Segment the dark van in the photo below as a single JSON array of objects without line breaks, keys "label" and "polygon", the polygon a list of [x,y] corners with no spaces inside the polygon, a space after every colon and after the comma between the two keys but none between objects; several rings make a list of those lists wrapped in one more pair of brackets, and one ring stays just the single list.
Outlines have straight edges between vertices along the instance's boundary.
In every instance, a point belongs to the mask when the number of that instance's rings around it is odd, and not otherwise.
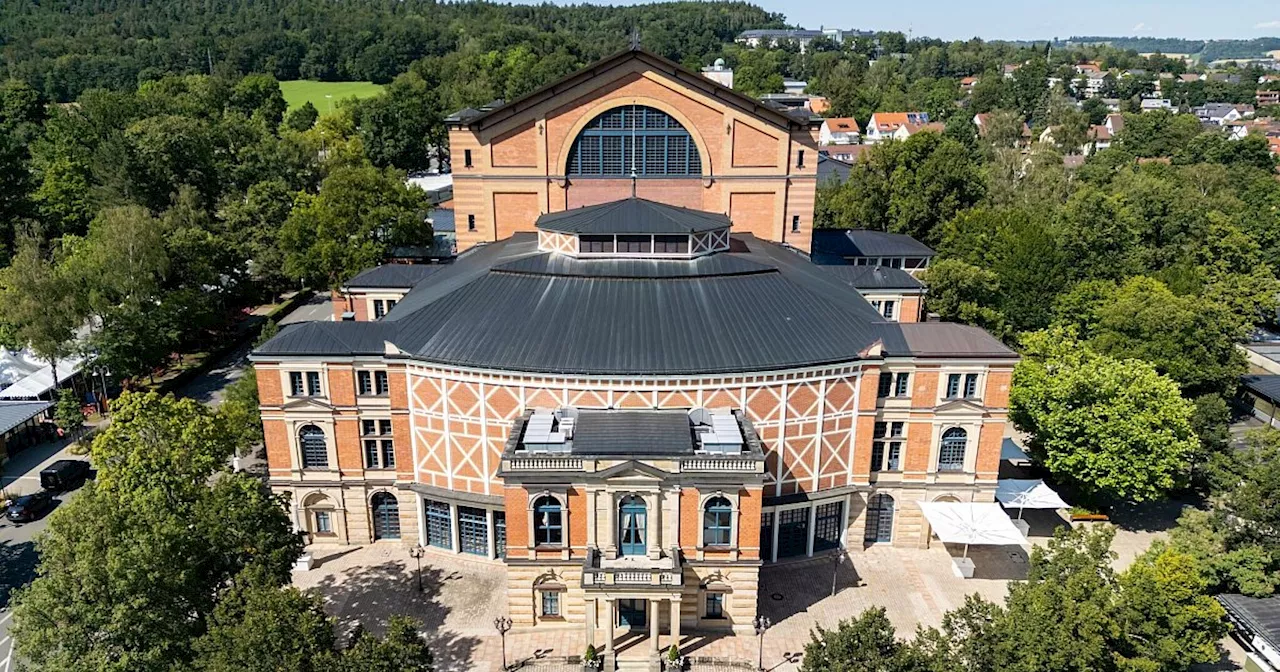
[{"label": "dark van", "polygon": [[82,483],[88,475],[90,468],[88,461],[76,460],[59,460],[40,472],[40,483],[43,488],[50,491],[65,491],[70,490]]}]

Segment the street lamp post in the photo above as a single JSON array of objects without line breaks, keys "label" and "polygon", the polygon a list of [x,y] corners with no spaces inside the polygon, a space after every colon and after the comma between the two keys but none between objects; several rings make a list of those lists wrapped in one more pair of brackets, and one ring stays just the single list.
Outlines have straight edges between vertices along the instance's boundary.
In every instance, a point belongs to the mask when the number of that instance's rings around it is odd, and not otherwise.
[{"label": "street lamp post", "polygon": [[502,652],[503,670],[507,670],[507,658],[505,648],[505,636],[512,628],[513,622],[509,617],[501,616],[494,619],[494,627],[500,634],[502,645]]},{"label": "street lamp post", "polygon": [[758,665],[758,670],[764,670],[763,663],[763,638],[766,631],[771,627],[772,623],[768,617],[761,615],[757,615],[753,621],[754,630],[758,637],[759,642]]},{"label": "street lamp post", "polygon": [[417,567],[417,588],[418,592],[422,593],[424,589],[423,588],[421,568],[421,558],[425,555],[425,550],[421,545],[410,548],[410,555],[415,559]]}]

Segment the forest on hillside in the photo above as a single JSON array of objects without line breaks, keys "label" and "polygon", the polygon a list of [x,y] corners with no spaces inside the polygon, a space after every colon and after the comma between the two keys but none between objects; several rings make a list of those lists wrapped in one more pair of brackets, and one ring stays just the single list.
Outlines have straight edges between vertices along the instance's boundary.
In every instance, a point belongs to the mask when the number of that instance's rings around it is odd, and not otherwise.
[{"label": "forest on hillside", "polygon": [[7,77],[26,81],[53,101],[69,102],[91,87],[127,90],[167,74],[272,74],[276,79],[363,80],[386,83],[421,58],[462,51],[501,52],[520,44],[555,63],[585,64],[625,47],[632,30],[640,30],[647,49],[677,61],[714,52],[744,29],[783,26],[783,17],[744,2],[670,2],[629,7],[532,5],[480,3],[440,3],[429,0],[272,0],[248,2],[233,0],[174,0],[158,3],[141,0],[16,0],[0,4],[0,34]]},{"label": "forest on hillside", "polygon": [[1141,53],[1188,54],[1196,57],[1204,62],[1226,59],[1262,58],[1270,51],[1280,49],[1280,37],[1272,37],[1249,39],[1198,40],[1177,38],[1086,36],[1070,37],[1066,42],[1072,45],[1097,44],[1106,44],[1121,50],[1131,50]]}]

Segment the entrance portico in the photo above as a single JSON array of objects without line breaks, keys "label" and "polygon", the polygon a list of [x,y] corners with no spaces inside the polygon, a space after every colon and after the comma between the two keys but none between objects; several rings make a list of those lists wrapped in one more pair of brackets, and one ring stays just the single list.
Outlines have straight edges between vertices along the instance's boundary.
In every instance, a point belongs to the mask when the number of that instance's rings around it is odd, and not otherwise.
[{"label": "entrance portico", "polygon": [[679,647],[681,636],[680,611],[682,602],[680,594],[667,594],[659,595],[634,593],[588,595],[585,624],[586,644],[594,646],[610,661],[615,660],[619,652],[614,648],[619,635],[634,632],[647,633],[647,640],[641,653],[645,656],[656,655],[672,645]]}]

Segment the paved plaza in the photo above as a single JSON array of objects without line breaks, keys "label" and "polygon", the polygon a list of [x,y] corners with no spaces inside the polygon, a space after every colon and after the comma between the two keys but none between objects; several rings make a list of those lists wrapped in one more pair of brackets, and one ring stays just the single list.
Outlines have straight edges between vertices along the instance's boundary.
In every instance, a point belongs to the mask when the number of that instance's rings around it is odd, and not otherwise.
[{"label": "paved plaza", "polygon": [[[971,547],[968,554],[976,562],[975,578],[962,581],[951,572],[951,557],[963,552],[936,542],[928,550],[878,546],[854,551],[837,567],[830,556],[766,566],[761,572],[760,611],[775,623],[764,643],[765,667],[778,672],[795,671],[811,630],[818,625],[830,627],[871,607],[884,607],[901,637],[910,637],[919,625],[938,626],[944,613],[962,605],[967,595],[976,593],[992,601],[1002,601],[1008,581],[1025,578],[1028,549],[1017,547]],[[294,574],[298,588],[318,590],[345,632],[359,623],[377,632],[391,615],[406,614],[421,620],[441,671],[496,672],[501,669],[502,643],[493,628],[494,618],[505,613],[505,570],[499,564],[429,551],[422,559],[423,593],[417,592],[415,562],[405,547],[393,543],[358,547],[312,547],[318,565],[310,571]],[[514,631],[505,638],[508,661],[577,655],[586,647],[581,625],[558,630]],[[1116,534],[1117,566],[1125,565],[1162,532],[1163,521],[1176,514],[1176,508],[1137,516]],[[754,663],[758,651],[755,637],[711,636],[686,632],[682,645],[686,655],[730,658]],[[1028,512],[1034,544],[1045,544],[1054,526],[1067,523],[1044,512]],[[645,637],[618,631],[618,650],[622,657],[640,657],[649,649]],[[1214,669],[1234,669],[1229,664]],[[837,592],[832,597],[832,578]]]}]

